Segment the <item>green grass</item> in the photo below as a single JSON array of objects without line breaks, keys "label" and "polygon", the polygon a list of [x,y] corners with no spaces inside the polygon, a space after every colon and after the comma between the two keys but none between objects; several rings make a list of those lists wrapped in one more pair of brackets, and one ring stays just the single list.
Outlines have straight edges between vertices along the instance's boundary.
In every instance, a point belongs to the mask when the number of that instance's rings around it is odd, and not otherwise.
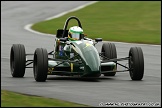
[{"label": "green grass", "polygon": [[74,103],[61,100],[48,98],[41,97],[35,96],[31,96],[22,94],[9,91],[3,90],[1,90],[1,107],[90,107],[90,106]]},{"label": "green grass", "polygon": [[[77,16],[80,20],[81,21],[84,32],[89,37],[93,39],[97,37],[102,37],[104,41],[105,40],[111,41],[132,42],[136,43],[157,44],[161,44],[161,2],[159,1],[101,1],[74,12],[69,13],[61,17],[54,19],[46,21],[39,22],[32,26],[32,29],[45,33],[56,34],[56,30],[58,29],[62,29],[67,18],[71,16]],[[68,27],[70,27],[77,24],[76,20],[71,20]]]}]

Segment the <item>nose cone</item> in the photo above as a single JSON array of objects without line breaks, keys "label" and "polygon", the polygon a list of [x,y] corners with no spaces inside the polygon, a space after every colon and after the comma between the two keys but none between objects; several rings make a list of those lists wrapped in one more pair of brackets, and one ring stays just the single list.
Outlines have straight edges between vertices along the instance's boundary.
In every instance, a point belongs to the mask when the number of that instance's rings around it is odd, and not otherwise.
[{"label": "nose cone", "polygon": [[91,71],[98,71],[99,69],[100,64],[100,60],[97,58],[99,58],[97,54],[95,54],[97,53],[93,51],[95,50],[91,50],[85,53],[85,58],[86,64],[90,67]]},{"label": "nose cone", "polygon": [[101,75],[100,71],[100,67],[99,65],[99,69],[93,70],[92,69],[90,66],[86,65],[84,69],[85,73],[84,72],[83,77],[99,77]]},{"label": "nose cone", "polygon": [[92,45],[94,44],[92,44],[87,41],[74,41],[73,43],[75,46],[75,48],[73,48],[81,57],[81,58],[83,61],[85,67],[84,68],[84,72],[83,76],[94,76],[98,75],[99,77],[101,70],[101,64],[99,55],[97,49]]},{"label": "nose cone", "polygon": [[101,66],[100,58],[98,54],[98,52],[94,47],[90,47],[83,51],[84,52],[84,56],[85,60],[84,58],[85,64],[86,65],[84,70],[85,72],[85,74],[83,75],[88,76],[100,76],[100,71],[101,69],[100,64]]}]

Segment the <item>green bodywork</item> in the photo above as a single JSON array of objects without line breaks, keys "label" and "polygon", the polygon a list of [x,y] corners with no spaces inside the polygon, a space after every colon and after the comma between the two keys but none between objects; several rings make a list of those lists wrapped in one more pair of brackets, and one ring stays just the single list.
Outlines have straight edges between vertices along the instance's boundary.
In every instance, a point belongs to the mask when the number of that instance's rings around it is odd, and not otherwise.
[{"label": "green bodywork", "polygon": [[[111,62],[112,63],[105,63],[101,64],[101,60],[99,56],[99,54],[97,50],[94,46],[93,44],[86,40],[73,40],[69,38],[68,39],[69,44],[68,44],[64,42],[60,42],[58,37],[57,39],[56,37],[55,51],[54,55],[53,55],[55,59],[59,59],[66,60],[68,59],[73,60],[77,60],[82,62],[80,63],[71,63],[65,62],[56,67],[60,69],[57,70],[62,70],[64,68],[65,68],[64,72],[65,71],[69,72],[68,71],[72,73],[77,73],[82,76],[100,76],[101,74],[101,66],[109,66],[112,71],[115,67],[115,63]],[[48,75],[52,74],[52,72],[56,71],[57,69],[53,67],[62,62],[60,61],[48,61],[49,69]]]}]

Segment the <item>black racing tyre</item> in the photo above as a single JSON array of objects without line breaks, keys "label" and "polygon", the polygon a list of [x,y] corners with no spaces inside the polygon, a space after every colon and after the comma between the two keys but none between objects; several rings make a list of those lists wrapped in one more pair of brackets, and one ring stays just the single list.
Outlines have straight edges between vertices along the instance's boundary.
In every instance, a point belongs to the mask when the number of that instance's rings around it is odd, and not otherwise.
[{"label": "black racing tyre", "polygon": [[[104,56],[110,59],[117,58],[117,54],[115,44],[113,43],[104,43],[102,46],[101,52],[104,52]],[[115,76],[116,72],[111,72],[109,73],[105,73],[104,76]],[[117,63],[116,65],[116,70],[117,68]]]},{"label": "black racing tyre", "polygon": [[144,72],[144,59],[142,49],[139,47],[131,47],[129,53],[129,59],[130,57],[129,61],[129,65],[130,71],[129,71],[131,79],[134,80],[141,80],[143,78]]},{"label": "black racing tyre", "polygon": [[26,64],[26,54],[24,45],[20,44],[13,44],[11,48],[10,55],[10,65],[11,75],[14,77],[24,77]]},{"label": "black racing tyre", "polygon": [[34,56],[34,61],[33,65],[34,77],[36,81],[41,82],[45,82],[47,78],[48,66],[48,54],[46,49],[41,48],[37,48],[35,51]]}]

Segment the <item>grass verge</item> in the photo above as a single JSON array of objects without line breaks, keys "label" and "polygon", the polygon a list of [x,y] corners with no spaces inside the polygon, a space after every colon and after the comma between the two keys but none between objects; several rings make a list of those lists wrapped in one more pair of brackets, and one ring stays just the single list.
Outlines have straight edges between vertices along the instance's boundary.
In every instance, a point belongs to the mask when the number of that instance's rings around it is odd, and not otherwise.
[{"label": "grass verge", "polygon": [[1,90],[1,107],[89,107],[88,105],[84,105],[70,102],[56,99],[47,98],[36,96],[27,95],[13,92],[4,90]]},{"label": "grass verge", "polygon": [[[33,29],[40,32],[52,34],[56,34],[56,30],[58,29],[62,29],[67,18],[71,16],[77,16],[80,20],[81,21],[84,32],[89,37],[93,39],[99,37],[103,38],[103,40],[112,41],[131,42],[136,43],[157,44],[161,44],[161,2],[159,1],[101,1],[74,12],[71,12],[61,17],[54,19],[46,21],[39,22],[33,25],[32,28]],[[69,27],[74,26],[72,25],[77,25],[77,21],[73,20],[69,22]]]}]

